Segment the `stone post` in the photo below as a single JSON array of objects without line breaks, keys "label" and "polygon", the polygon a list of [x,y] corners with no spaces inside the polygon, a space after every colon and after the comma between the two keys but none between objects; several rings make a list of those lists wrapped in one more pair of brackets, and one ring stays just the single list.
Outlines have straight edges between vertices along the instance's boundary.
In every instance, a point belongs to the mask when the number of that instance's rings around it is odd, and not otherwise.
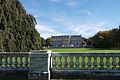
[{"label": "stone post", "polygon": [[49,51],[42,51],[38,50],[34,50],[30,52],[32,53],[29,54],[30,58],[30,68],[29,72],[28,77],[30,80],[50,80],[50,58],[51,52]]}]

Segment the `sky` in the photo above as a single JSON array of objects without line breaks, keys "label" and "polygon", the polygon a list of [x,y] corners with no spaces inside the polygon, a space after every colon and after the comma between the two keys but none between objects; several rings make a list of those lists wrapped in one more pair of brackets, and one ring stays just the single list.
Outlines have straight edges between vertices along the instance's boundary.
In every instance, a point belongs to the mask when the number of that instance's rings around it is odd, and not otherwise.
[{"label": "sky", "polygon": [[96,34],[97,32],[111,29],[116,28],[120,25],[120,0],[19,0],[23,5],[27,12],[27,13],[31,14],[36,18],[37,22],[36,28],[40,35],[46,39],[47,38],[52,36],[63,35],[82,35],[82,36],[87,38],[92,36]]}]

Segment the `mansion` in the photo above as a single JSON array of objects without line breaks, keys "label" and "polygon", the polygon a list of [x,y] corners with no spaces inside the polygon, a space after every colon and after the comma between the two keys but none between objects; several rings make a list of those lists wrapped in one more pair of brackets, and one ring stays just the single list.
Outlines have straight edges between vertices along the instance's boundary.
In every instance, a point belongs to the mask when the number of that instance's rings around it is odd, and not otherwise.
[{"label": "mansion", "polygon": [[81,35],[63,35],[61,36],[51,36],[52,41],[51,42],[51,47],[55,48],[64,47],[82,47],[82,40],[83,40]]}]

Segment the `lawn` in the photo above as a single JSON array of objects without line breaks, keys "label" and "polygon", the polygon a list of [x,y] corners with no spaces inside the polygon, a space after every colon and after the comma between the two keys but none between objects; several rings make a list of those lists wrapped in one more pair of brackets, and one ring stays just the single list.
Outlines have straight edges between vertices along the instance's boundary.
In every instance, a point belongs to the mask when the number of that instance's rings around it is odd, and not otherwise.
[{"label": "lawn", "polygon": [[92,48],[51,48],[47,50],[52,50],[52,52],[120,52],[120,50],[106,49]]}]

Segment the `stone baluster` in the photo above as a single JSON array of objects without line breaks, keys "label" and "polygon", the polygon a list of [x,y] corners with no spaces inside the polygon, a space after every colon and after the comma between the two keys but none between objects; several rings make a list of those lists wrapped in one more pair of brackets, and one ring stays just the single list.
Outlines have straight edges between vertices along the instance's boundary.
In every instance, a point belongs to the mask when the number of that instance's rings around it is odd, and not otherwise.
[{"label": "stone baluster", "polygon": [[4,68],[7,68],[7,56],[5,56],[7,55],[3,56],[4,60],[3,62]]},{"label": "stone baluster", "polygon": [[17,68],[17,64],[18,64],[17,60],[17,56],[14,56],[13,67],[16,68]]},{"label": "stone baluster", "polygon": [[25,56],[25,60],[23,64],[25,68],[28,68],[28,56]]},{"label": "stone baluster", "polygon": [[64,68],[64,57],[62,55],[61,59],[62,65],[61,66],[63,70]]},{"label": "stone baluster", "polygon": [[113,69],[117,69],[116,65],[117,67],[116,56],[114,56],[112,58],[113,60],[112,65],[113,65]]},{"label": "stone baluster", "polygon": [[106,61],[107,69],[110,69],[110,63],[109,58],[111,57],[107,56],[106,57]]},{"label": "stone baluster", "polygon": [[60,70],[62,68],[62,64],[61,60],[62,56],[58,56],[58,66]]},{"label": "stone baluster", "polygon": [[119,56],[117,56],[117,58],[116,63],[117,63],[116,67],[118,70],[120,66],[119,65],[119,61],[120,63],[119,59],[120,61]]},{"label": "stone baluster", "polygon": [[67,61],[67,56],[64,56],[64,69],[67,69],[68,64]]},{"label": "stone baluster", "polygon": [[94,56],[94,64],[93,62],[94,66],[94,70],[98,69],[98,67],[97,56]]},{"label": "stone baluster", "polygon": [[76,56],[76,69],[77,69],[81,68],[79,66],[80,64],[79,60],[79,56]]},{"label": "stone baluster", "polygon": [[[30,57],[28,55],[28,66],[29,68],[31,64],[30,63]],[[51,60],[51,59],[50,58],[50,60]],[[50,65],[51,67],[51,64]]]},{"label": "stone baluster", "polygon": [[91,56],[88,56],[88,61],[87,66],[88,64],[88,69],[91,70],[92,69],[91,65],[92,67]]},{"label": "stone baluster", "polygon": [[54,56],[52,56],[52,68],[55,69],[56,69],[56,57]]},{"label": "stone baluster", "polygon": [[19,57],[19,63],[18,61],[19,68],[21,68],[22,70],[23,66],[22,56]]},{"label": "stone baluster", "polygon": [[120,56],[117,58],[119,58],[118,67],[119,65],[118,69],[120,70]]},{"label": "stone baluster", "polygon": [[0,54],[0,70],[2,67],[2,63],[3,65],[2,60],[2,56]]},{"label": "stone baluster", "polygon": [[10,70],[12,67],[12,56],[9,56],[8,66]]},{"label": "stone baluster", "polygon": [[73,66],[74,64],[73,60],[73,56],[70,56],[70,69],[71,69],[75,68]]},{"label": "stone baluster", "polygon": [[85,69],[85,56],[81,56],[82,60],[81,65],[81,69]]},{"label": "stone baluster", "polygon": [[100,69],[103,70],[104,69],[104,65],[103,58],[105,57],[101,56],[100,57]]}]

